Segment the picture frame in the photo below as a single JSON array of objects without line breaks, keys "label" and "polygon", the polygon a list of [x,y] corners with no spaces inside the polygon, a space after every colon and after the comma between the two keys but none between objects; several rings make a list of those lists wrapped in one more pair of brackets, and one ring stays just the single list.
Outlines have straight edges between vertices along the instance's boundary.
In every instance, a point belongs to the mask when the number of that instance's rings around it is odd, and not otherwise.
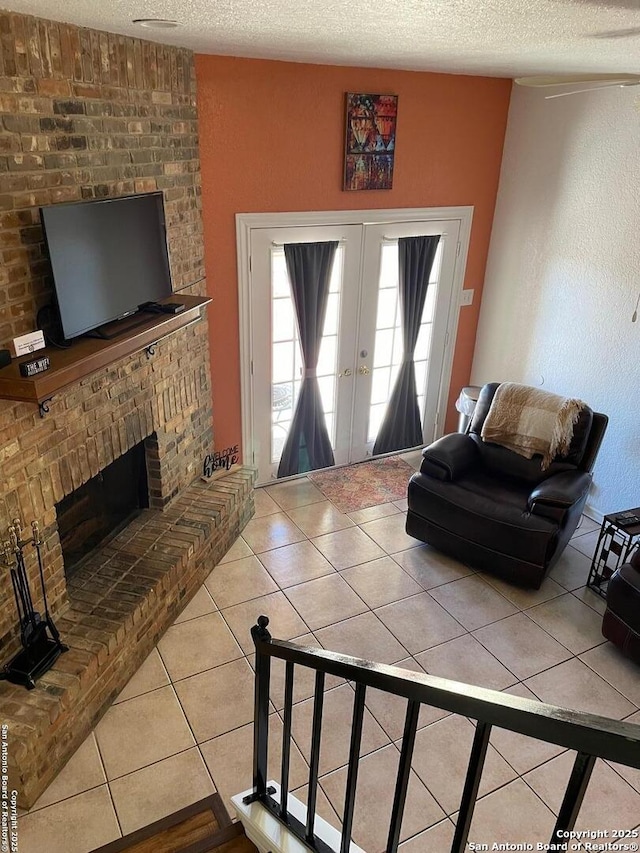
[{"label": "picture frame", "polygon": [[386,190],[392,188],[393,180],[398,102],[398,95],[389,94],[346,93],[345,154],[343,187],[344,191],[365,190]]}]

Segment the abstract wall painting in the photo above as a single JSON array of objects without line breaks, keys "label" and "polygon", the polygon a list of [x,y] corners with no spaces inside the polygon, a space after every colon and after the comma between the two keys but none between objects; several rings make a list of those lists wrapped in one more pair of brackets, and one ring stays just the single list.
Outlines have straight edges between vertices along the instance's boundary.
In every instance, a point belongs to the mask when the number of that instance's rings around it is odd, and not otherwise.
[{"label": "abstract wall painting", "polygon": [[392,188],[396,134],[396,124],[398,99],[398,95],[366,94],[346,93],[346,135],[344,181],[344,190],[375,190]]}]

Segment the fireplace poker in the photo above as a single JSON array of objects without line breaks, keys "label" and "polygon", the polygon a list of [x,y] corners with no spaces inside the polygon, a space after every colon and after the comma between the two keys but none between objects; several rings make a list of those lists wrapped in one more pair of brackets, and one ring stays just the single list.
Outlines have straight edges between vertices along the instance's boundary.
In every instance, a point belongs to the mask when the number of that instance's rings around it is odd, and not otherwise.
[{"label": "fireplace poker", "polygon": [[38,522],[34,520],[31,525],[33,535],[32,540],[33,544],[36,549],[43,600],[45,617],[45,621],[48,626],[55,641],[59,642],[60,638],[59,632],[50,616],[48,605],[41,552],[41,542]]}]

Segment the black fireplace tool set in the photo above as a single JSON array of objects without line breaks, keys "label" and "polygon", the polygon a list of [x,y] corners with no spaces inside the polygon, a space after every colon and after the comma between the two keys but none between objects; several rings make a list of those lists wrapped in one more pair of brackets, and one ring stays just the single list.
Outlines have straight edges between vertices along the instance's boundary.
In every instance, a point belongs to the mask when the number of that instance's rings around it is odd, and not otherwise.
[{"label": "black fireplace tool set", "polygon": [[[61,653],[67,651],[68,647],[61,642],[59,633],[51,617],[48,606],[41,551],[41,541],[37,520],[31,523],[32,537],[22,539],[23,533],[19,519],[15,519],[9,530],[9,539],[2,542],[0,549],[0,562],[9,567],[19,621],[22,650],[7,664],[0,671],[0,678],[33,689],[36,680],[50,668]],[[31,544],[36,550],[44,610],[44,616],[35,610],[24,558],[24,549]]]}]

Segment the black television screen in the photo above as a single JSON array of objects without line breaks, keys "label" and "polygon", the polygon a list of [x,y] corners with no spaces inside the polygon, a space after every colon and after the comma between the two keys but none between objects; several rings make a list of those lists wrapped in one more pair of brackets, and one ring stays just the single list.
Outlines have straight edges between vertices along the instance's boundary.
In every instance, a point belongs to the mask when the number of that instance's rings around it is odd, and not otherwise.
[{"label": "black television screen", "polygon": [[63,332],[68,340],[135,311],[141,303],[157,301],[172,294],[162,192],[141,195],[41,207],[41,216],[53,272],[54,283]]}]

